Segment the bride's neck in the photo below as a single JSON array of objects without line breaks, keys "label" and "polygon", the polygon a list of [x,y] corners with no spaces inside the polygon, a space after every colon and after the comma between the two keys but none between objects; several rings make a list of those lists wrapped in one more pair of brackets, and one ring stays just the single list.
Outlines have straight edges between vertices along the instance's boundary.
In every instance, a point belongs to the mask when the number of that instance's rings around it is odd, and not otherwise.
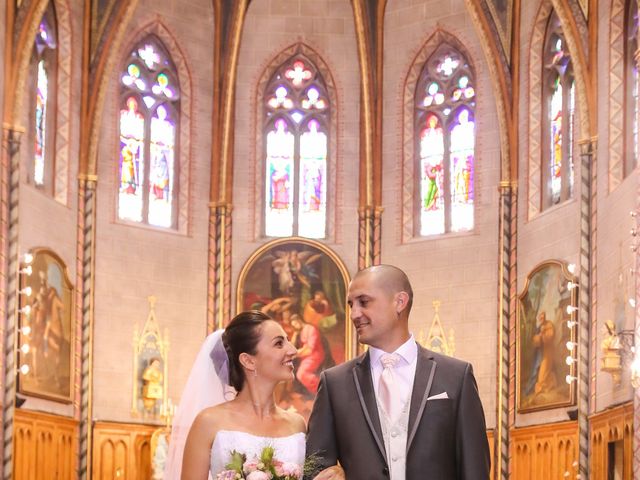
[{"label": "bride's neck", "polygon": [[273,390],[273,386],[260,385],[255,382],[246,382],[243,389],[238,394],[236,397],[236,401],[249,408],[260,418],[272,416],[276,407],[274,399]]}]

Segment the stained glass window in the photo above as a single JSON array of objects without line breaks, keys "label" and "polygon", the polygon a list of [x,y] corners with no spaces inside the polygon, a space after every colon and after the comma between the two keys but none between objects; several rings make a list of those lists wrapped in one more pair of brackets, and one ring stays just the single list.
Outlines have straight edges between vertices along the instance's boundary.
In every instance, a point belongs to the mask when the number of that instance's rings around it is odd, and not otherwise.
[{"label": "stained glass window", "polygon": [[624,43],[625,55],[625,118],[624,122],[625,136],[624,175],[625,177],[631,173],[636,167],[638,163],[638,147],[639,97],[639,75],[637,62],[634,57],[638,49],[638,3],[634,0],[627,0],[625,41]]},{"label": "stained glass window", "polygon": [[426,62],[417,85],[415,109],[417,166],[419,183],[417,187],[419,194],[416,204],[419,220],[418,234],[424,236],[473,230],[474,224],[475,110],[475,91],[472,71],[463,55],[451,45],[442,44]]},{"label": "stained glass window", "polygon": [[180,92],[174,65],[160,42],[154,37],[149,37],[139,44],[130,54],[120,76],[122,99],[119,127],[120,136],[119,157],[118,214],[119,219],[148,224],[157,227],[176,228],[176,190],[175,186],[176,168],[175,162]]},{"label": "stained glass window", "polygon": [[571,198],[573,194],[574,182],[574,132],[575,110],[575,90],[572,64],[560,23],[554,11],[549,20],[544,47],[545,51],[543,99],[544,103],[543,134],[543,161],[542,176],[543,182],[542,207],[546,208]]},{"label": "stained glass window", "polygon": [[265,235],[279,237],[295,235],[311,238],[324,238],[326,234],[327,200],[327,169],[330,111],[325,82],[314,64],[304,56],[298,54],[280,66],[269,81],[264,94],[265,102],[264,116],[265,128]]},{"label": "stained glass window", "polygon": [[53,153],[48,140],[53,134],[54,128],[53,124],[54,120],[52,101],[55,86],[56,46],[55,15],[51,1],[40,23],[35,37],[33,58],[34,62],[34,89],[33,130],[35,134],[33,141],[33,165],[31,176],[33,183],[39,187],[51,186],[53,180],[52,168],[53,164]]}]

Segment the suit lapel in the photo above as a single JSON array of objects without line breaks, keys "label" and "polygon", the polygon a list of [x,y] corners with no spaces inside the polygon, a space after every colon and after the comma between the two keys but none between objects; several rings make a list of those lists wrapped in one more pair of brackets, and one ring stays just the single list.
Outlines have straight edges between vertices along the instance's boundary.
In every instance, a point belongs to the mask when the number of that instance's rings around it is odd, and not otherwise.
[{"label": "suit lapel", "polygon": [[386,459],[386,455],[384,445],[382,441],[382,432],[371,374],[369,355],[368,351],[356,365],[353,371],[354,380],[357,392],[364,415],[382,457]]},{"label": "suit lapel", "polygon": [[418,352],[415,377],[411,399],[409,416],[407,446],[407,453],[408,453],[415,435],[427,401],[432,384],[437,364],[428,350],[425,349],[418,345]]}]

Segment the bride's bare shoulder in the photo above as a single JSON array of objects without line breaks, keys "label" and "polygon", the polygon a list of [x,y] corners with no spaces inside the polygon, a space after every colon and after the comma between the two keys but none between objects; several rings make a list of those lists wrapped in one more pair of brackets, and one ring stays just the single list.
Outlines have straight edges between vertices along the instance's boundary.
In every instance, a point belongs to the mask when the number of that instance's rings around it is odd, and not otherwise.
[{"label": "bride's bare shoulder", "polygon": [[210,431],[216,431],[221,428],[222,423],[226,417],[227,404],[226,403],[203,409],[196,417],[194,421],[194,425],[198,425]]}]

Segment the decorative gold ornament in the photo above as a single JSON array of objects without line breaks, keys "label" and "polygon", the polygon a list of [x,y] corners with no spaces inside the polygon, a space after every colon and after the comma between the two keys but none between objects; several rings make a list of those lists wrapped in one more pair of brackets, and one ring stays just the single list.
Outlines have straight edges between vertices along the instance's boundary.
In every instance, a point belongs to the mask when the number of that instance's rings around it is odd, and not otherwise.
[{"label": "decorative gold ornament", "polygon": [[433,319],[426,338],[423,330],[420,330],[418,337],[418,342],[424,347],[435,352],[442,353],[449,356],[454,356],[455,350],[454,330],[450,328],[448,340],[440,319],[439,310],[441,303],[438,299],[432,302],[435,312]]}]

